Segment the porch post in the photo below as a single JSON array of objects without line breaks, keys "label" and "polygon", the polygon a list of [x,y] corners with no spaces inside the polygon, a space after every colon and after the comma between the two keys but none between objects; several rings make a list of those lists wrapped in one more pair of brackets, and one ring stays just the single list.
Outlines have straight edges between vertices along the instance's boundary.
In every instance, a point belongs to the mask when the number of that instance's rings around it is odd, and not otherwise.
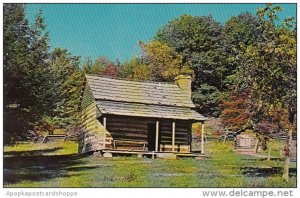
[{"label": "porch post", "polygon": [[201,124],[201,128],[202,126],[201,131],[201,153],[204,154],[204,133],[205,135],[204,130],[204,120]]},{"label": "porch post", "polygon": [[106,128],[106,117],[103,117],[103,124],[105,130]]},{"label": "porch post", "polygon": [[105,145],[106,133],[105,131],[106,131],[106,117],[103,117],[103,126],[105,130],[104,133],[103,134],[103,148],[105,148]]},{"label": "porch post", "polygon": [[175,150],[175,123],[173,120],[172,125],[172,152],[176,151]]},{"label": "porch post", "polygon": [[158,143],[159,135],[159,121],[156,121],[156,135],[155,139],[156,137],[155,142],[155,151],[157,152],[158,151],[158,147],[159,141]]}]

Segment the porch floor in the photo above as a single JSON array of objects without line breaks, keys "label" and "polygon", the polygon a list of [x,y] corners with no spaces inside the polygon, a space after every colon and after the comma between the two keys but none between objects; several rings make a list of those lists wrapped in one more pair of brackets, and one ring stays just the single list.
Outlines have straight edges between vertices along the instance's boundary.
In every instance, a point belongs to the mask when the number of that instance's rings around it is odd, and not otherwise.
[{"label": "porch floor", "polygon": [[201,159],[205,158],[205,154],[199,153],[190,152],[186,153],[172,152],[167,152],[157,151],[159,152],[151,151],[144,151],[134,150],[116,149],[103,149],[100,151],[102,154],[106,153],[110,153],[113,155],[122,155],[141,156],[141,157],[145,156],[155,158],[157,158],[158,155],[164,155],[162,154],[171,155],[175,155],[176,158],[192,158]]}]

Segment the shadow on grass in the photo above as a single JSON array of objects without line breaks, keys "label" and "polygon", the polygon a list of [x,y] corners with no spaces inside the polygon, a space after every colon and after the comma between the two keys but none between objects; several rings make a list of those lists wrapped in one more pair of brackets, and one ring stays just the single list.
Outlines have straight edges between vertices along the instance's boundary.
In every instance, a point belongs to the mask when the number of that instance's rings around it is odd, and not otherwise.
[{"label": "shadow on grass", "polygon": [[[42,156],[44,155],[36,156],[25,156],[18,153],[16,156],[8,157],[4,157],[4,185],[13,184],[17,184],[23,181],[26,182],[36,182],[43,181],[56,178],[64,178],[79,175],[82,170],[89,169],[98,168],[96,167],[85,166],[86,162],[82,160],[82,158],[76,155],[64,155]],[[37,150],[33,152],[38,152]],[[72,171],[72,173],[69,172]]]},{"label": "shadow on grass", "polygon": [[[241,160],[251,162],[263,161],[266,161],[268,159],[266,158],[244,158]],[[285,161],[285,158],[281,158],[277,157],[275,158],[271,158],[270,161]]]},{"label": "shadow on grass", "polygon": [[22,151],[10,151],[4,152],[4,156],[35,156],[42,155],[48,153],[52,153],[63,149],[63,147],[57,147],[55,148],[39,150]]},{"label": "shadow on grass", "polygon": [[[243,174],[248,176],[255,177],[267,177],[277,175],[282,175],[283,171],[283,168],[279,167],[266,167],[262,168],[256,167],[242,167],[241,169]],[[295,168],[290,168],[290,176],[295,176],[297,172],[297,169]]]}]

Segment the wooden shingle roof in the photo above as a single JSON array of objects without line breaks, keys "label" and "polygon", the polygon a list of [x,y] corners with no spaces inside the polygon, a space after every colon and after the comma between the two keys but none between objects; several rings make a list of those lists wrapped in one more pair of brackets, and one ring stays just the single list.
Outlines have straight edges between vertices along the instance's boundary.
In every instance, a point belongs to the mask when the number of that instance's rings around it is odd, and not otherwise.
[{"label": "wooden shingle roof", "polygon": [[166,106],[160,105],[154,105],[150,104],[150,105],[136,103],[132,103],[112,101],[98,100],[96,103],[101,113],[106,114],[118,115],[131,116],[141,117],[160,118],[171,119],[190,120],[194,120],[198,121],[205,120],[207,119],[192,109],[183,107]]},{"label": "wooden shingle roof", "polygon": [[152,104],[173,106],[194,108],[195,107],[193,103],[189,97],[175,84],[168,83],[146,82],[139,82],[123,80],[115,79],[108,78],[95,75],[86,75],[86,78],[95,99],[110,100],[116,101],[131,102],[147,104]]},{"label": "wooden shingle roof", "polygon": [[102,114],[108,114],[130,116],[173,119],[190,120],[198,120],[196,121],[207,120],[202,115],[193,110],[195,106],[188,95],[175,84],[168,83],[148,82],[140,82],[109,78],[96,75],[86,75],[86,79],[89,87],[98,107]]}]

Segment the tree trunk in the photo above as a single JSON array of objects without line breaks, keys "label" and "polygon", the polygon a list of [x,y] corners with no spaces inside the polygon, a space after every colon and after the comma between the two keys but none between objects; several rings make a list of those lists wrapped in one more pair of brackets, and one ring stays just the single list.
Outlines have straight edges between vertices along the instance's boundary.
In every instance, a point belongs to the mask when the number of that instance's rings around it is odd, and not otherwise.
[{"label": "tree trunk", "polygon": [[284,168],[282,177],[287,181],[289,180],[289,169],[291,157],[291,149],[292,139],[292,135],[293,127],[291,126],[288,132],[287,137],[285,148],[285,154],[286,158]]},{"label": "tree trunk", "polygon": [[271,159],[271,152],[272,148],[270,144],[268,147],[268,156],[267,160],[270,161]]},{"label": "tree trunk", "polygon": [[292,105],[289,109],[289,120],[290,124],[287,136],[285,148],[285,153],[286,159],[285,163],[282,177],[287,181],[289,180],[289,169],[291,158],[291,154],[292,136],[294,124],[296,120],[296,110],[295,112]]},{"label": "tree trunk", "polygon": [[253,153],[257,153],[258,149],[258,147],[259,139],[257,137],[253,151]]},{"label": "tree trunk", "polygon": [[227,136],[226,134],[223,141],[224,144],[226,142]]}]

